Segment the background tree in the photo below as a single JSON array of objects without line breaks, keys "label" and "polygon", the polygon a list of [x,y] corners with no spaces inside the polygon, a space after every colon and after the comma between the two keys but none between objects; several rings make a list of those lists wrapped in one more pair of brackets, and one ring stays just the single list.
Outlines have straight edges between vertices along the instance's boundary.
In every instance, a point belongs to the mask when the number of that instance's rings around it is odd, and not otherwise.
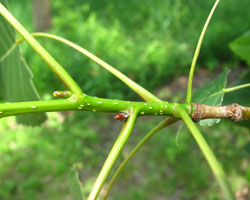
[{"label": "background tree", "polygon": [[35,30],[38,31],[46,31],[52,28],[51,19],[51,1],[49,0],[33,0],[33,11]]}]

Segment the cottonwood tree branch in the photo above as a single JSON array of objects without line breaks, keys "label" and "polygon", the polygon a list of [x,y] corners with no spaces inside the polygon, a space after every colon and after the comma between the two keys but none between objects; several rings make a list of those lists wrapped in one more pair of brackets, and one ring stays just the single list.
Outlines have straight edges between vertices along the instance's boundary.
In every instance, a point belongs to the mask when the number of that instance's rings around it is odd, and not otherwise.
[{"label": "cottonwood tree branch", "polygon": [[[203,119],[214,118],[228,119],[234,121],[238,121],[243,120],[250,119],[250,107],[247,107],[236,104],[236,103],[225,106],[210,106],[203,104],[196,103],[192,103],[191,107],[186,104],[171,103],[163,101],[159,102],[140,102],[126,101],[110,99],[99,98],[93,97],[84,94],[80,97],[73,95],[65,99],[52,100],[46,101],[12,102],[14,103],[0,103],[0,118],[9,116],[13,116],[22,114],[26,114],[46,112],[67,111],[73,110],[77,110],[99,112],[123,113],[127,113],[130,108],[137,108],[139,112],[137,116],[149,115],[174,116],[180,118],[177,113],[176,110],[177,107],[181,107],[188,112],[191,117],[193,121],[197,122]],[[57,91],[54,94],[54,96],[59,97],[62,95],[68,94],[68,91],[62,91],[62,94]]]},{"label": "cottonwood tree branch", "polygon": [[234,121],[238,121],[243,120],[250,119],[250,107],[241,106],[241,105],[235,103],[225,106],[210,106],[203,104],[196,103],[192,103],[193,107],[192,118],[193,121],[197,122],[203,119],[213,118],[228,119]]}]

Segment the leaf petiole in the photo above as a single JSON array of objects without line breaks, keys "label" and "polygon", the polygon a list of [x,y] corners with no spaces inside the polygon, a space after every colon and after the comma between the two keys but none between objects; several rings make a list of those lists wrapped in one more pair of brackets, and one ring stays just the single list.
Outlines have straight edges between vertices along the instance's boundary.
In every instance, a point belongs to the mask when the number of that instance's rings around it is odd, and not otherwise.
[{"label": "leaf petiole", "polygon": [[195,51],[192,62],[189,74],[187,90],[186,99],[186,103],[189,105],[191,105],[192,99],[192,84],[193,80],[194,72],[196,65],[197,60],[200,52],[202,42],[207,29],[209,23],[216,8],[220,0],[216,0],[216,1],[213,6],[207,19],[204,26],[202,31],[197,45]]},{"label": "leaf petiole", "polygon": [[116,141],[107,158],[103,166],[91,191],[89,195],[88,200],[95,200],[98,196],[103,185],[107,177],[110,172],[112,167],[117,159],[120,153],[127,141],[129,137],[132,132],[137,116],[137,110],[131,110],[130,115],[128,119],[124,124],[122,128],[121,132]]},{"label": "leaf petiole", "polygon": [[[160,99],[138,84],[122,73],[104,61],[85,49],[74,43],[61,37],[47,33],[33,33],[32,36],[37,37],[42,37],[51,39],[56,40],[69,46],[77,51],[78,51],[92,60],[111,73],[123,82],[134,91],[143,99],[146,101],[160,101]],[[19,38],[21,39],[17,40],[18,43],[23,41],[23,38]]]},{"label": "leaf petiole", "polygon": [[234,91],[245,88],[250,87],[250,83],[246,83],[248,84],[244,84],[229,88],[227,88],[223,89],[223,92],[226,93],[234,92]]},{"label": "leaf petiole", "polygon": [[223,192],[224,193],[227,200],[235,200],[235,197],[233,192],[228,181],[223,169],[220,164],[216,157],[197,127],[185,110],[181,108],[177,108],[177,111],[180,116],[190,131],[199,146],[209,165]]}]

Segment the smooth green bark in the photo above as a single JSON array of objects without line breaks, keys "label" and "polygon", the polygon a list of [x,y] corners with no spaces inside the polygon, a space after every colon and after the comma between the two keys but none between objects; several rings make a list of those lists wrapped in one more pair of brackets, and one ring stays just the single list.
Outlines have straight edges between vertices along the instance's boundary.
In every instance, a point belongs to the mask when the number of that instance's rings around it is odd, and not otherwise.
[{"label": "smooth green bark", "polygon": [[171,116],[176,112],[175,110],[177,106],[180,106],[188,112],[191,113],[191,107],[185,104],[170,103],[162,101],[160,102],[137,102],[117,100],[108,99],[93,97],[83,94],[80,96],[73,95],[67,99],[63,99],[44,101],[31,101],[27,102],[5,103],[0,103],[0,117],[14,116],[15,115],[32,113],[45,112],[65,111],[74,110],[84,111],[101,112],[106,112],[117,113],[121,112],[128,113],[131,108],[138,110],[138,116],[148,115]]}]

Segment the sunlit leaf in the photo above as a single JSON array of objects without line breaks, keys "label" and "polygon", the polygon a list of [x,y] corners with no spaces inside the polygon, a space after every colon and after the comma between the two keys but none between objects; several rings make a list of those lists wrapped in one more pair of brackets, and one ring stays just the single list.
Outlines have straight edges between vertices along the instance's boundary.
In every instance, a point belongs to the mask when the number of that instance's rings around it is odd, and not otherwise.
[{"label": "sunlit leaf", "polygon": [[[6,21],[1,15],[0,18],[0,79],[1,87],[0,85],[1,92],[0,90],[1,96],[5,101],[10,102],[35,101],[40,99],[32,81],[32,74],[29,68],[21,54],[20,47],[16,48],[8,54],[8,56],[3,57],[10,48],[14,45],[16,36],[13,29]],[[23,115],[17,116],[17,122],[28,125],[37,125],[41,123],[46,119],[46,115],[42,113],[37,114],[33,114]],[[0,0],[1,3],[4,0]]]},{"label": "sunlit leaf", "polygon": [[247,32],[232,42],[230,45],[231,50],[243,60],[245,60],[250,66],[250,31]]},{"label": "sunlit leaf", "polygon": [[70,170],[68,178],[68,184],[70,188],[71,193],[74,199],[75,200],[83,200],[84,198],[82,186],[75,166],[73,166]]},{"label": "sunlit leaf", "polygon": [[[218,106],[222,105],[224,94],[223,89],[226,87],[227,77],[230,71],[231,70],[225,69],[216,79],[202,86],[195,91],[194,94],[193,102],[198,103],[200,103],[212,106]],[[216,123],[220,123],[220,119],[206,119],[199,121],[200,125],[208,125],[210,126]]]}]

